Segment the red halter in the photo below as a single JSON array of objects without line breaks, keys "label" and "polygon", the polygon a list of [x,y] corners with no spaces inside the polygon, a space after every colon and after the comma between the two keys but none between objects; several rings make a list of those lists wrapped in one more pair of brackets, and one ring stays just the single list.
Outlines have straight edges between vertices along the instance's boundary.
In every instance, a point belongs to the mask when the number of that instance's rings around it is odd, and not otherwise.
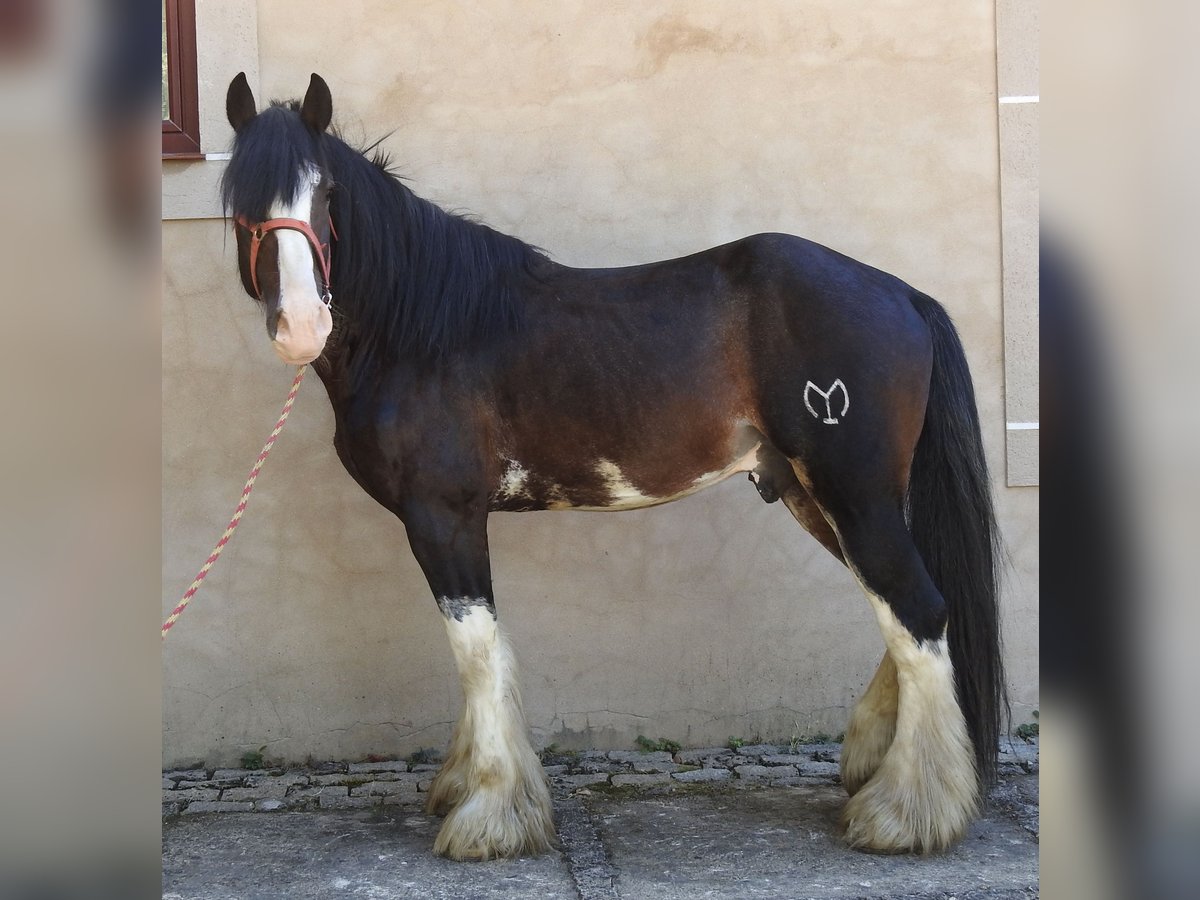
[{"label": "red halter", "polygon": [[[305,236],[321,268],[323,280],[321,300],[329,307],[332,299],[330,280],[331,256],[330,245],[321,243],[309,223],[299,219],[285,218],[270,219],[256,224],[250,222],[244,217],[238,215],[233,222],[249,231],[251,239],[250,252],[250,274],[256,296],[261,300],[261,291],[258,284],[257,273],[257,258],[262,240],[268,232],[281,229],[297,231]],[[331,217],[329,223],[331,239],[338,239]]]}]

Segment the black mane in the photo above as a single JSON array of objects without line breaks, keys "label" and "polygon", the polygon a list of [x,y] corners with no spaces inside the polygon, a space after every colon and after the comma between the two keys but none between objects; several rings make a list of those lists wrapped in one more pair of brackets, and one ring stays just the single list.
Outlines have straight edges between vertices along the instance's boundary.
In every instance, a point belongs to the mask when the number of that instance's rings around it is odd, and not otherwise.
[{"label": "black mane", "polygon": [[331,278],[335,312],[341,315],[338,340],[351,355],[350,364],[356,380],[372,368],[403,357],[427,362],[479,345],[519,327],[522,317],[515,284],[542,255],[536,248],[481,224],[446,212],[414,194],[389,170],[386,156],[378,151],[370,160],[335,134],[317,135],[305,126],[298,115],[298,103],[274,103],[245,126],[235,140],[232,157],[221,184],[225,211],[259,222],[277,197],[296,196],[303,166],[315,164],[325,169],[335,181],[330,213],[339,237],[333,246]]}]

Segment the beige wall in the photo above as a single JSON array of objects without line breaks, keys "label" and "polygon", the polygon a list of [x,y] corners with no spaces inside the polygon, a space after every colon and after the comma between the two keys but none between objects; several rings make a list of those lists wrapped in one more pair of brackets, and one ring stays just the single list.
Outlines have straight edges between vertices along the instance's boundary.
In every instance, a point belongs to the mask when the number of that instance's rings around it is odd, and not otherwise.
[{"label": "beige wall", "polygon": [[[568,265],[621,264],[679,255],[754,231],[783,230],[806,235],[894,273],[944,301],[960,325],[976,379],[1003,524],[1013,561],[1004,602],[1011,683],[1018,721],[1037,705],[1037,488],[1006,488],[995,19],[987,2],[622,2],[487,3],[462,13],[458,4],[419,2],[316,2],[201,3],[200,61],[203,104],[219,112],[228,78],[246,68],[258,96],[295,96],[318,70],[334,90],[335,119],[352,141],[397,130],[386,143],[416,192],[540,245]],[[490,528],[498,608],[523,664],[524,696],[537,743],[628,747],[638,733],[696,744],[841,730],[883,647],[868,606],[846,573],[777,505],[765,506],[743,478],[667,507],[630,513],[496,514]],[[229,762],[249,748],[287,759],[404,753],[446,742],[459,698],[442,624],[397,522],[358,490],[331,451],[332,414],[316,377],[306,384],[237,537],[164,647],[164,758]],[[292,378],[267,346],[262,320],[237,283],[232,250],[210,196],[221,161],[164,168],[164,222],[163,419],[163,604],[169,611],[222,528]],[[204,149],[227,150],[228,128],[209,114]],[[229,50],[256,46],[256,59]]]}]

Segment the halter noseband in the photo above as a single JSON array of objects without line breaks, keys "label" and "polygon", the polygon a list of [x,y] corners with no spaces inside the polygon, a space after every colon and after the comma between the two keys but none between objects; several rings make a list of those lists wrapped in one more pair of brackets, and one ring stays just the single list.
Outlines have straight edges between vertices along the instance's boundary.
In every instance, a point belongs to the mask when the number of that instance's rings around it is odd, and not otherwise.
[{"label": "halter noseband", "polygon": [[[234,221],[235,227],[239,225],[250,232],[250,271],[252,283],[257,297],[263,299],[257,277],[257,259],[261,243],[267,233],[274,230],[294,230],[304,235],[321,267],[323,282],[321,300],[329,307],[332,299],[330,279],[331,259],[331,245],[321,243],[310,224],[302,220],[290,218],[280,218],[270,219],[256,224],[252,223],[242,216],[237,216]],[[331,217],[329,223],[331,240],[338,239]]]}]

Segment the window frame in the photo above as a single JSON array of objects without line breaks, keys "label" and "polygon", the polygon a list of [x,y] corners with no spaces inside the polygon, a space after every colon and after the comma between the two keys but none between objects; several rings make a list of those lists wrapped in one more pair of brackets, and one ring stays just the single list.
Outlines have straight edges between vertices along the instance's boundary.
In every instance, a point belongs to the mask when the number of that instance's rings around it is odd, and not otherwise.
[{"label": "window frame", "polygon": [[169,117],[162,119],[162,158],[201,158],[197,71],[195,0],[165,0],[165,6],[168,72],[167,76]]}]

